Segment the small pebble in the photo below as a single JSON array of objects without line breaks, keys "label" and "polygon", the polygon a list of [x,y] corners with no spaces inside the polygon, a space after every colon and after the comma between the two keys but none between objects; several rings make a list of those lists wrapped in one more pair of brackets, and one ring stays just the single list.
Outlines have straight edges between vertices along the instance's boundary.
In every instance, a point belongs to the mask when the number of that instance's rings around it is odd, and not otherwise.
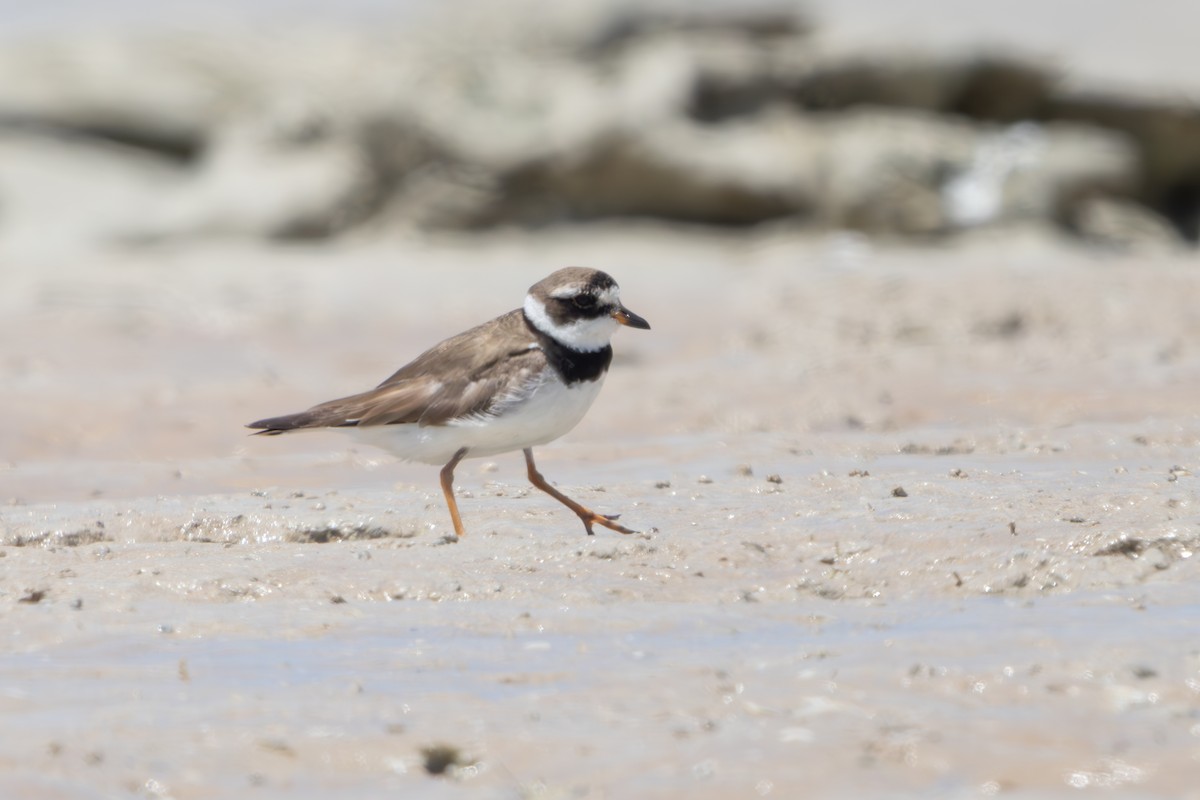
[{"label": "small pebble", "polygon": [[713,483],[713,479],[706,475],[700,475],[697,480],[698,483],[705,484],[709,484]]},{"label": "small pebble", "polygon": [[773,484],[782,484],[784,479],[778,474],[773,473],[766,476],[766,481]]},{"label": "small pebble", "polygon": [[900,498],[909,496],[904,488],[900,486],[896,486],[891,492],[892,496]]},{"label": "small pebble", "polygon": [[420,749],[425,770],[432,775],[442,775],[452,768],[463,764],[463,758],[458,748],[445,744],[438,744]]}]

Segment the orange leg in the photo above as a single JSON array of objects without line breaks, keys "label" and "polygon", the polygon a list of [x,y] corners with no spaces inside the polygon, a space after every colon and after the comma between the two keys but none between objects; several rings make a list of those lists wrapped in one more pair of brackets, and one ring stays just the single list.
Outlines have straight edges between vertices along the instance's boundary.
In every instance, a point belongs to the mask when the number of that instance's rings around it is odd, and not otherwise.
[{"label": "orange leg", "polygon": [[457,537],[461,538],[465,536],[465,532],[454,495],[453,484],[453,477],[454,469],[467,453],[467,448],[463,447],[458,450],[447,464],[440,470],[440,479],[441,485]]},{"label": "orange leg", "polygon": [[624,534],[632,534],[637,532],[616,523],[619,515],[600,515],[572,500],[551,486],[537,469],[533,457],[532,448],[525,448],[524,453],[527,465],[529,479],[534,486],[547,493],[576,513],[583,522],[588,535],[593,535],[592,525],[597,523],[612,530]]}]

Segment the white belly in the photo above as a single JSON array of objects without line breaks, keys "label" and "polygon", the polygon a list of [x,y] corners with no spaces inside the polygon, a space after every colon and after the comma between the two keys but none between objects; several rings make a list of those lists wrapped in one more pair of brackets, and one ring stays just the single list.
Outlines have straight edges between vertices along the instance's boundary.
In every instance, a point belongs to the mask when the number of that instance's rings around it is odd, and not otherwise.
[{"label": "white belly", "polygon": [[443,426],[421,426],[414,424],[400,424],[342,428],[338,429],[365,443],[382,448],[401,459],[439,465],[446,464],[461,447],[468,447],[467,458],[491,456],[547,443],[565,434],[578,424],[595,399],[603,382],[603,375],[596,381],[580,382],[568,388],[554,374],[523,399],[513,403],[496,415],[464,418]]}]

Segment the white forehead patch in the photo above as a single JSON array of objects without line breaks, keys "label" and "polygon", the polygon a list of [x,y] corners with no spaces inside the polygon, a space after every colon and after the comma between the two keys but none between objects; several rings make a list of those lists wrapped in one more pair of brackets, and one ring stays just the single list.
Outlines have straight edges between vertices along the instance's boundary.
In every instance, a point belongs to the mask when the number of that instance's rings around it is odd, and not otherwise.
[{"label": "white forehead patch", "polygon": [[[561,287],[552,292],[549,296],[556,299],[569,299],[578,295],[584,290],[585,286],[577,283]],[[614,285],[597,294],[597,298],[601,305],[615,305],[619,304],[619,287]]]}]

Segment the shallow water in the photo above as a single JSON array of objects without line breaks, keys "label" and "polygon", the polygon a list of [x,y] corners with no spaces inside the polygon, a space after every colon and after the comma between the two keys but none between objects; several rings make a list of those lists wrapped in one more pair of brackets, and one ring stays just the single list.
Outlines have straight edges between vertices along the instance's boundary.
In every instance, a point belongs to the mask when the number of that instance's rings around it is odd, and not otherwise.
[{"label": "shallow water", "polygon": [[[445,740],[482,761],[457,773],[454,784],[499,797],[536,784],[588,794],[637,795],[685,791],[707,796],[801,786],[836,794],[888,775],[889,795],[915,791],[936,775],[937,792],[974,793],[987,786],[1147,785],[1157,791],[1188,788],[1187,773],[1158,771],[1164,763],[1186,764],[1195,745],[1197,605],[1150,601],[1136,608],[1118,594],[1036,600],[979,598],[947,603],[851,604],[819,600],[798,605],[660,603],[586,608],[542,602],[424,603],[351,601],[308,610],[262,604],[223,606],[238,633],[209,635],[165,621],[197,616],[170,604],[138,604],[136,629],[14,652],[0,658],[0,692],[11,729],[23,732],[15,761],[36,768],[44,782],[86,760],[99,787],[151,781],[171,797],[254,788],[272,796],[317,797],[328,791],[438,791],[420,766],[420,748]],[[1088,730],[1084,737],[1046,730],[1047,715]],[[548,761],[543,744],[551,742],[558,756]],[[88,606],[68,613],[86,620]]]}]

